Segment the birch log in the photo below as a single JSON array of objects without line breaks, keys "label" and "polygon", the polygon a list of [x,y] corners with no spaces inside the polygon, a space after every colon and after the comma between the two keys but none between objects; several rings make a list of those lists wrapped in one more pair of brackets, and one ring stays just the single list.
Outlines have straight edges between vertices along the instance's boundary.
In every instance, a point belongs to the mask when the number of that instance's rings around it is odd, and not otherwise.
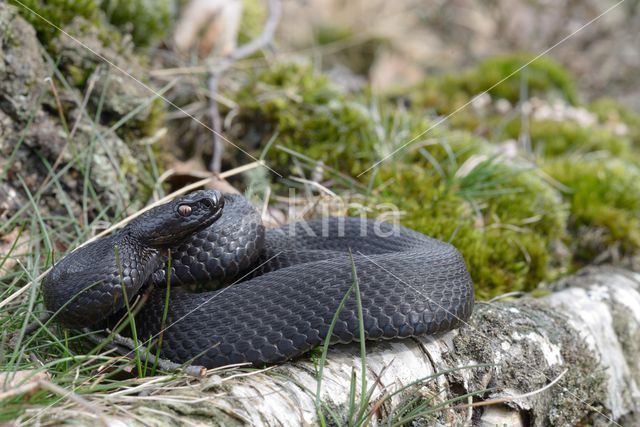
[{"label": "birch log", "polygon": [[[554,292],[541,299],[526,298],[478,303],[471,321],[461,328],[438,337],[382,342],[368,345],[366,357],[367,386],[374,390],[369,401],[376,408],[370,422],[375,425],[398,416],[397,409],[416,396],[433,407],[463,394],[490,389],[413,420],[414,425],[574,425],[582,423],[592,425],[638,425],[640,409],[640,274],[613,268],[591,268],[554,285]],[[317,383],[317,365],[308,359],[258,372],[235,371],[208,375],[206,379],[178,388],[181,400],[170,400],[173,391],[152,392],[158,399],[149,405],[132,409],[133,413],[148,414],[149,408],[200,424],[287,426],[318,424],[315,395]],[[350,385],[354,374],[357,387],[355,401],[359,402],[361,358],[358,344],[331,348],[324,371],[321,398],[331,422],[330,412],[346,423],[349,411]],[[417,380],[453,368],[464,368],[416,384],[389,398],[392,393]],[[198,400],[187,400],[186,395]]]}]

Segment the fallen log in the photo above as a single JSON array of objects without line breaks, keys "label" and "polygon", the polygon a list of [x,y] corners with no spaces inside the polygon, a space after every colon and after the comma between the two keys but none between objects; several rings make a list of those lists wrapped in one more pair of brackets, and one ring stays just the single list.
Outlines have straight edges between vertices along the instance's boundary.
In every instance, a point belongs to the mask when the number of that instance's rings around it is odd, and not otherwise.
[{"label": "fallen log", "polygon": [[[555,284],[552,293],[538,300],[530,297],[478,303],[470,322],[458,330],[436,337],[375,343],[367,346],[365,398],[362,400],[362,359],[359,345],[336,346],[328,352],[318,395],[318,356],[258,372],[211,374],[204,380],[179,389],[180,393],[199,398],[197,403],[157,401],[159,410],[179,413],[181,417],[214,424],[289,425],[315,425],[323,417],[329,424],[366,422],[373,424],[399,423],[472,425],[629,425],[640,420],[640,274],[612,268],[591,268]],[[171,393],[159,392],[169,398]]]},{"label": "fallen log", "polygon": [[61,396],[67,403],[58,410],[48,407],[24,414],[29,421],[48,422],[66,418],[72,410],[74,420],[97,420],[112,426],[147,425],[252,425],[265,426],[332,425],[477,425],[481,426],[604,425],[640,425],[640,274],[620,269],[602,267],[587,269],[551,286],[552,292],[543,298],[511,297],[477,303],[472,318],[461,328],[436,337],[388,341],[368,344],[363,358],[359,344],[330,347],[325,361],[318,353],[294,362],[261,370],[240,367],[211,370],[202,378],[174,375],[146,378],[136,385],[109,393],[95,392],[69,399],[70,390]]}]

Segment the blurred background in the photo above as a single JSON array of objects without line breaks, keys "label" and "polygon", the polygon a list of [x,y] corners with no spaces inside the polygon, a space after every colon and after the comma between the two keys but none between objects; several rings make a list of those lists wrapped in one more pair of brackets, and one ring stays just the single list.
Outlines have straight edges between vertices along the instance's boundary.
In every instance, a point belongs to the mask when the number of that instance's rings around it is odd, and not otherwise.
[{"label": "blurred background", "polygon": [[297,2],[284,1],[284,15],[278,39],[288,50],[320,45],[326,47],[318,49],[318,60],[324,59],[326,69],[344,66],[353,72],[363,75],[379,90],[420,82],[425,75],[457,70],[491,56],[517,52],[526,52],[537,55],[550,50],[547,54],[574,74],[576,81],[589,99],[602,95],[615,97],[629,106],[640,108],[636,78],[640,57],[638,50],[640,32],[632,30],[640,24],[638,1],[584,1],[508,0],[399,1],[395,2],[369,1],[310,0]]}]

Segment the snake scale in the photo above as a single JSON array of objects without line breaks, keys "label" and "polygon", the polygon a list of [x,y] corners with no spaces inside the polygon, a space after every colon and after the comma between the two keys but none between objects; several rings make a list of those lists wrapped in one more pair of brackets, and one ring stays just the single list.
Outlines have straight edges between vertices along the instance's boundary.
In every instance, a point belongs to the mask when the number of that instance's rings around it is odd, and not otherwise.
[{"label": "snake scale", "polygon": [[[357,279],[361,298],[364,333],[367,340],[391,339],[439,333],[458,327],[470,317],[473,306],[473,286],[463,258],[453,246],[400,226],[361,218],[333,217],[295,223],[265,231],[258,213],[244,197],[202,189],[147,211],[114,234],[79,248],[57,262],[42,282],[45,305],[63,325],[73,328],[96,326],[106,319],[122,315],[126,297],[130,300],[153,283],[149,298],[135,318],[138,337],[143,340],[156,336],[164,328],[161,348],[162,356],[177,362],[190,362],[208,367],[247,362],[257,365],[279,363],[301,355],[324,342],[340,304]],[[355,293],[351,292],[337,318],[330,343],[348,343],[359,340],[359,316]],[[168,314],[163,324],[163,312],[168,288],[169,294]],[[193,292],[180,285],[195,285],[206,291]]]}]

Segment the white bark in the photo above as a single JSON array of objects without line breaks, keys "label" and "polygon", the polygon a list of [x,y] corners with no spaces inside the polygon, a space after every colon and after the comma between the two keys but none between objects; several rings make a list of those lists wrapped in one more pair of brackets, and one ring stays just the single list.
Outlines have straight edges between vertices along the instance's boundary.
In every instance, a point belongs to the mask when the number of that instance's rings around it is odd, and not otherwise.
[{"label": "white bark", "polygon": [[[367,387],[374,387],[369,403],[378,406],[370,424],[382,424],[408,399],[419,395],[432,406],[465,393],[491,388],[492,390],[452,404],[428,416],[415,419],[415,425],[628,425],[640,425],[640,274],[617,269],[588,269],[555,285],[556,291],[541,299],[527,298],[478,303],[469,325],[435,338],[431,337],[375,343],[367,346],[366,365]],[[86,421],[98,416],[110,425],[165,425],[169,424],[287,426],[318,425],[315,395],[317,383],[316,366],[309,358],[262,371],[225,370],[209,372],[204,379],[188,381],[167,377],[148,380],[133,388],[108,394],[82,395],[97,409],[92,413],[72,404],[77,416]],[[323,374],[321,401],[345,422],[348,411],[351,379],[355,371],[359,399],[361,359],[358,344],[331,348]],[[385,400],[385,396],[421,378],[456,367],[466,368],[425,381]],[[48,413],[43,411],[37,418],[44,422]],[[492,364],[484,367],[472,367],[479,364]]]},{"label": "white bark", "polygon": [[[474,397],[473,402],[530,394],[524,397],[489,406],[448,408],[417,422],[486,425],[571,425],[581,422],[590,424],[637,423],[640,411],[640,357],[640,274],[611,269],[591,269],[556,284],[557,291],[541,299],[528,298],[477,304],[473,318],[468,325],[439,337],[374,343],[367,346],[367,385],[375,388],[370,403],[380,402],[384,395],[421,378],[443,370],[492,362],[492,367],[465,369],[445,375],[395,396],[383,405],[372,422],[376,423],[410,395],[418,393],[433,399],[432,405],[468,392],[494,387],[494,391]],[[189,403],[160,403],[164,410],[176,411],[193,420],[189,414],[209,414],[211,424],[249,423],[253,425],[312,425],[318,422],[314,395],[317,383],[316,367],[308,359],[240,377],[213,374],[204,380],[181,389],[180,393],[198,397],[197,410]],[[359,375],[361,363],[358,345],[337,346],[330,350],[322,381],[322,401],[343,417],[347,411],[352,371]],[[559,376],[558,383],[536,393]]]}]

